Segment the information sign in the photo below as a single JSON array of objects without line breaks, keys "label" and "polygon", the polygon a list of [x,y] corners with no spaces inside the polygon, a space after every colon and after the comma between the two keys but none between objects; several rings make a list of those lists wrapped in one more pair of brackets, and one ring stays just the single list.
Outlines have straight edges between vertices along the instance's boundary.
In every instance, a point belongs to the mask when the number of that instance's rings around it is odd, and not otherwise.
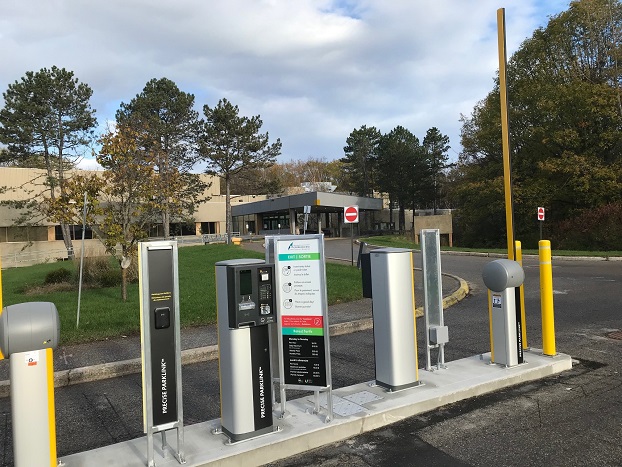
[{"label": "information sign", "polygon": [[316,237],[299,239],[289,238],[276,240],[275,257],[276,269],[275,273],[278,290],[280,317],[280,325],[283,350],[283,380],[286,385],[291,385],[324,388],[329,384],[327,357],[327,333],[324,260],[322,256],[321,239]]}]

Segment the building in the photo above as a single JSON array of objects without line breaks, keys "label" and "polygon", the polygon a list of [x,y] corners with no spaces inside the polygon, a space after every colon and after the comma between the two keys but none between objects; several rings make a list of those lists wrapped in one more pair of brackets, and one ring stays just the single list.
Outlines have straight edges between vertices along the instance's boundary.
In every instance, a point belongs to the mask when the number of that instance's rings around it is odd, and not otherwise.
[{"label": "building", "polygon": [[[389,233],[395,230],[387,200],[379,197],[372,198],[320,191],[305,191],[303,188],[290,190],[293,194],[280,196],[248,195],[231,197],[233,223],[232,230],[240,235],[253,235],[321,232],[330,237],[358,235],[381,231]],[[43,219],[19,219],[23,212],[7,206],[0,205],[0,253],[4,267],[20,264],[29,264],[50,260],[66,258],[67,254],[62,238],[60,226]],[[224,234],[226,230],[226,217],[225,195],[220,195],[220,178],[201,174],[210,186],[206,194],[211,198],[198,206],[192,222],[173,222],[169,227],[172,236],[180,237],[207,234]],[[0,167],[0,187],[7,187],[0,191],[0,201],[13,200],[26,200],[39,195],[45,196],[45,171],[41,169]],[[452,230],[451,213],[444,212],[440,215],[416,215],[430,213],[407,211],[407,225],[412,225],[415,233],[424,228],[439,228],[444,244],[452,245]],[[87,256],[104,255],[105,251],[100,241],[94,237],[87,225],[85,232],[85,252]],[[359,222],[355,224],[344,223],[344,208],[354,205],[359,207]],[[82,237],[82,223],[70,226],[71,238],[79,242]],[[162,225],[155,223],[150,230],[150,237],[160,237],[163,233]],[[81,171],[85,173],[102,173],[94,171]],[[305,206],[309,213],[305,217]],[[394,209],[393,217],[398,215]],[[80,218],[81,214],[77,213],[76,218]]]}]

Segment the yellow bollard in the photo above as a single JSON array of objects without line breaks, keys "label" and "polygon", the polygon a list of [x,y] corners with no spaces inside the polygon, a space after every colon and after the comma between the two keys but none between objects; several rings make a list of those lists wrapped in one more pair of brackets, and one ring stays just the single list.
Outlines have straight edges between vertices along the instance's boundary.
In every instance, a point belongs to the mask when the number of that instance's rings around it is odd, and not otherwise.
[{"label": "yellow bollard", "polygon": [[[3,311],[2,292],[2,279],[1,262],[1,258],[0,260],[0,315],[1,315]],[[0,352],[0,360],[4,359],[4,357],[1,351]]]},{"label": "yellow bollard", "polygon": [[[524,284],[521,284],[519,288],[521,323],[522,345],[522,349],[528,349],[527,339],[526,324],[526,315],[524,293]],[[516,261],[520,264],[521,268],[523,266],[522,259],[522,245],[520,241],[515,241]]]},{"label": "yellow bollard", "polygon": [[541,240],[539,243],[539,257],[541,306],[542,328],[543,354],[551,356],[556,355],[554,320],[553,291],[552,276],[551,248],[549,240]]},{"label": "yellow bollard", "polygon": [[490,344],[491,354],[491,363],[494,363],[494,344],[493,335],[492,312],[492,300],[491,293],[490,289],[487,290],[488,302],[489,327]]}]

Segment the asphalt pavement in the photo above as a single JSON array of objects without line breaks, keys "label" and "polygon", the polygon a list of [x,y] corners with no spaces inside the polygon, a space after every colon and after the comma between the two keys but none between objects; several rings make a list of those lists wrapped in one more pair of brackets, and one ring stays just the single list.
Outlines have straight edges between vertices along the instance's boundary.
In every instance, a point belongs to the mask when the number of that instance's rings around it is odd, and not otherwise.
[{"label": "asphalt pavement", "polygon": [[[554,269],[558,349],[576,357],[574,368],[564,374],[445,407],[432,413],[421,414],[386,428],[274,464],[279,466],[310,465],[417,465],[423,462],[430,465],[622,465],[621,428],[622,413],[620,352],[622,341],[614,337],[620,330],[620,290],[621,264],[584,260]],[[60,348],[55,351],[55,368],[58,373],[56,394],[57,427],[59,456],[142,436],[140,389],[140,341],[136,335],[124,338]],[[329,319],[332,326],[331,353],[334,387],[341,387],[373,379],[374,373],[370,299],[329,306]],[[468,278],[470,293],[446,313],[445,320],[450,329],[450,341],[445,352],[447,361],[488,351],[488,331],[485,290],[480,280],[481,267],[492,258],[480,257],[463,258],[443,255],[443,270]],[[183,374],[185,424],[191,424],[219,417],[215,326],[182,329],[182,346],[186,363]],[[537,278],[537,259],[527,258],[525,262],[529,343],[537,347],[539,343],[539,294]],[[10,399],[0,397],[0,466],[12,466]],[[443,282],[444,296],[466,295],[465,284],[454,275],[444,275]],[[0,380],[8,377],[8,361],[0,362]],[[422,300],[421,279],[416,272],[417,304]],[[419,342],[424,342],[422,326],[418,326]],[[337,248],[337,243],[329,242],[330,248]],[[424,356],[420,345],[420,363]]]}]

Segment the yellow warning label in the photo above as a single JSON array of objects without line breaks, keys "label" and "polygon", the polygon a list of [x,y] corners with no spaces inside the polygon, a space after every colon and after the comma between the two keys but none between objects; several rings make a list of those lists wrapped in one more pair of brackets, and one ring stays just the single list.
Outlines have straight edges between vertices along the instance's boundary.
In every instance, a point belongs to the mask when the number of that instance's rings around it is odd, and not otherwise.
[{"label": "yellow warning label", "polygon": [[158,301],[166,301],[171,299],[172,297],[172,292],[160,292],[156,293],[152,293],[151,296],[151,300],[155,302]]}]

